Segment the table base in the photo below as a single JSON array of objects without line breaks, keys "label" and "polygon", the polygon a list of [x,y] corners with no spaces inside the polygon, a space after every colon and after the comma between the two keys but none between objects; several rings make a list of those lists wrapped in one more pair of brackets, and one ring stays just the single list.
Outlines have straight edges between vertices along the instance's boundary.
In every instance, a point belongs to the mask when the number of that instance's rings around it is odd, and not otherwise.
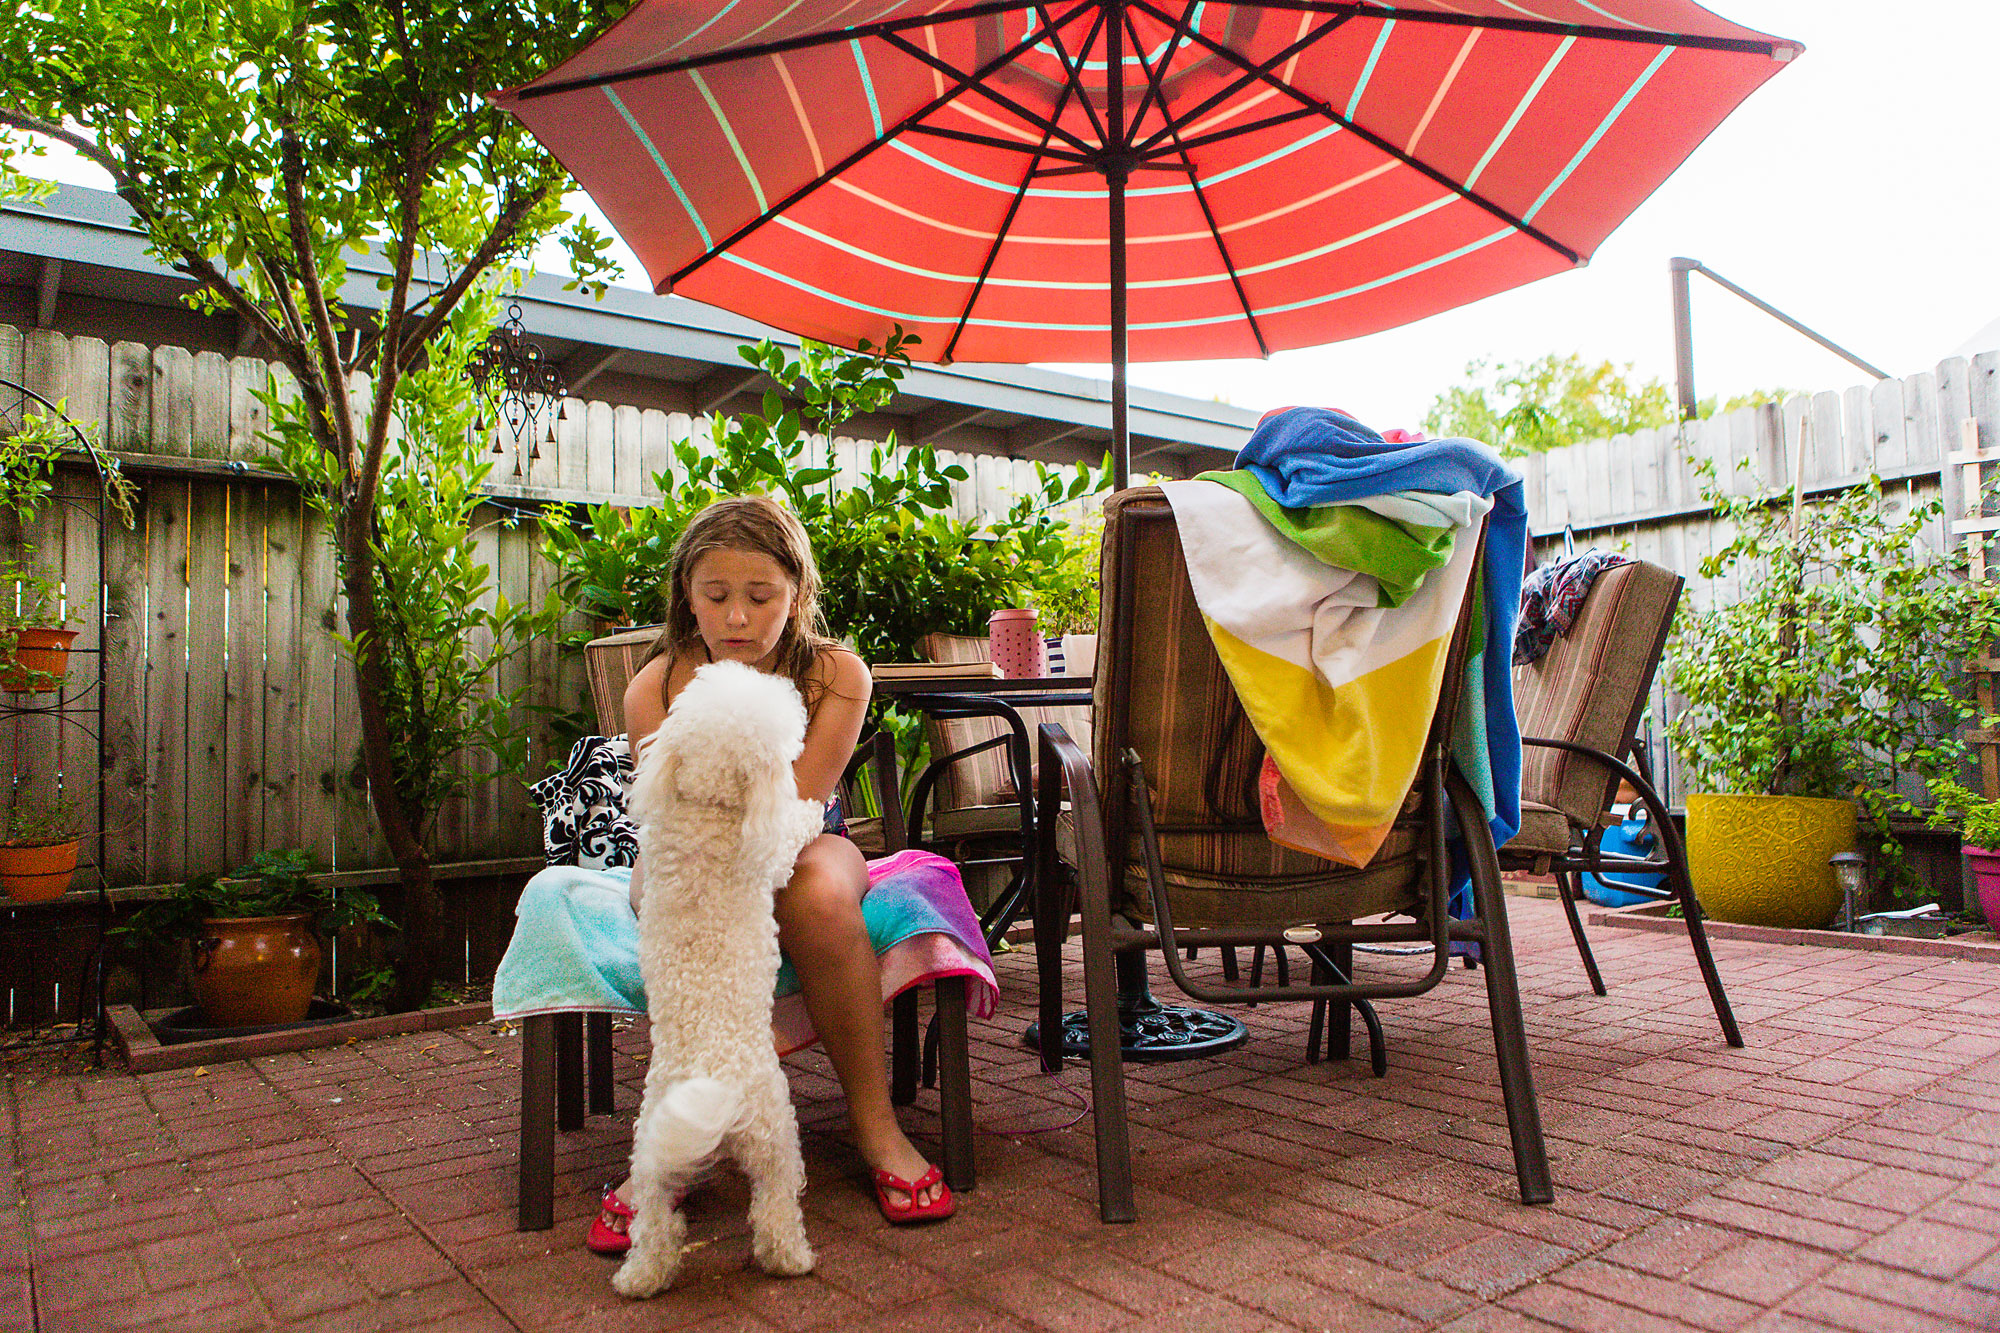
[{"label": "table base", "polygon": [[[1161,1005],[1146,995],[1133,1004],[1121,995],[1119,1017],[1121,1053],[1124,1060],[1139,1063],[1162,1063],[1207,1057],[1240,1047],[1247,1041],[1248,1031],[1240,1021],[1220,1013],[1195,1008]],[[1064,1014],[1061,1030],[1061,1054],[1066,1058],[1087,1058],[1091,1050],[1087,1014],[1081,1011]],[[1027,1027],[1023,1040],[1031,1048],[1040,1050],[1039,1023]]]}]

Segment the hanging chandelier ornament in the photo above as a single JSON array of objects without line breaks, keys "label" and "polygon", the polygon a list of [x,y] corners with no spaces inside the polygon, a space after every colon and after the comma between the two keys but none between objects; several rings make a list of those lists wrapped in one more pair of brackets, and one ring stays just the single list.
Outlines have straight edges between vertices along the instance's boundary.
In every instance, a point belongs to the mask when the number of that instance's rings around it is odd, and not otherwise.
[{"label": "hanging chandelier ornament", "polygon": [[[496,400],[497,415],[514,439],[518,475],[526,478],[529,460],[540,457],[540,443],[545,432],[553,443],[556,422],[564,413],[569,388],[561,368],[546,359],[541,347],[527,337],[518,303],[510,303],[506,320],[490,334],[468,364],[467,373],[482,395]],[[492,449],[496,453],[505,452],[506,446],[496,430]],[[476,429],[485,429],[484,414],[475,422]],[[525,436],[529,446],[524,450],[520,447]]]}]

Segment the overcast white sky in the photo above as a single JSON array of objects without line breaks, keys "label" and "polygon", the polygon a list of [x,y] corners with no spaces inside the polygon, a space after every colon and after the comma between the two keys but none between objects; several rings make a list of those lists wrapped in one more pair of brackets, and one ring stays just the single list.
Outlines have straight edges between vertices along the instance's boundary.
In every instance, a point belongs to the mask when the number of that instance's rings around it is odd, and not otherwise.
[{"label": "overcast white sky", "polygon": [[[1635,364],[1638,375],[1672,383],[1673,356],[1667,261],[1674,254],[1695,258],[1894,375],[1925,371],[2000,316],[2000,116],[1991,64],[2000,49],[2000,0],[1717,0],[1710,6],[1734,21],[1804,42],[1806,53],[1759,90],[1600,248],[1590,266],[1372,337],[1250,361],[1138,364],[1133,383],[1259,409],[1301,403],[1343,406],[1376,426],[1412,425],[1474,357],[1516,362],[1554,351]],[[1696,384],[1702,395],[1769,387],[1811,391],[1864,382],[1865,375],[1697,275],[1693,287]],[[81,183],[104,184],[96,172],[50,157],[38,169]],[[638,263],[626,253],[627,284],[646,286]],[[1105,367],[1058,367],[1105,378]]]}]

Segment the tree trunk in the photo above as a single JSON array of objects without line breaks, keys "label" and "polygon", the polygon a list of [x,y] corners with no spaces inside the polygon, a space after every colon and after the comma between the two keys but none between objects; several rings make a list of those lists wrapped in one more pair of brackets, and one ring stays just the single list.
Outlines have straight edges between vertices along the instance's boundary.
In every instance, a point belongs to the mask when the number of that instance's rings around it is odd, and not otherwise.
[{"label": "tree trunk", "polygon": [[339,529],[343,587],[347,597],[349,634],[355,640],[355,682],[371,802],[401,878],[403,898],[401,920],[403,952],[391,1005],[392,1011],[405,1012],[421,1008],[430,994],[437,957],[441,905],[429,853],[417,833],[423,813],[406,810],[395,789],[392,742],[383,703],[388,669],[383,659],[376,594],[375,563],[368,539],[373,527],[374,496],[348,495],[342,508]]}]

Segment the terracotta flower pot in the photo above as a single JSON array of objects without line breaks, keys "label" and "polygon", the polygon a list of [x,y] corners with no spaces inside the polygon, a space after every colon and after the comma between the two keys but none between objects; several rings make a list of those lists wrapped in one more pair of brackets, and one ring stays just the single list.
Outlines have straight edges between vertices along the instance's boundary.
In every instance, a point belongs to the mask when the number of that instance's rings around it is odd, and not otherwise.
[{"label": "terracotta flower pot", "polygon": [[0,638],[0,689],[13,693],[43,693],[59,689],[66,672],[70,646],[80,631],[62,628],[21,628]]},{"label": "terracotta flower pot", "polygon": [[2000,849],[1991,849],[1965,844],[1962,849],[1963,855],[1972,872],[1978,899],[1989,929],[2000,932]]},{"label": "terracotta flower pot", "polygon": [[194,958],[193,993],[208,1022],[217,1027],[248,1027],[292,1023],[302,1020],[310,1007],[319,972],[322,948],[312,930],[308,913],[272,917],[212,919],[202,922],[202,933],[192,943]]},{"label": "terracotta flower pot", "polygon": [[1856,850],[1856,806],[1848,800],[1780,796],[1691,794],[1687,798],[1686,840],[1690,878],[1705,913],[1721,921],[1795,929],[1818,929],[1830,925],[1843,900],[1829,860],[1834,854]]},{"label": "terracotta flower pot", "polygon": [[68,891],[79,859],[79,841],[72,840],[65,843],[46,845],[0,844],[0,883],[15,902],[29,903],[53,901]]}]

